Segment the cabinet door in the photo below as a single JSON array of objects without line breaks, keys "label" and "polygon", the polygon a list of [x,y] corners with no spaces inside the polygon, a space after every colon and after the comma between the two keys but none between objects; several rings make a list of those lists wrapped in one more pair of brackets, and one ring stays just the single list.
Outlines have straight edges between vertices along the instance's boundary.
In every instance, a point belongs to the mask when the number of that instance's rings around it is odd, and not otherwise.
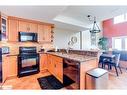
[{"label": "cabinet door", "polygon": [[9,72],[8,77],[14,76],[17,76],[17,56],[9,56],[8,59],[8,67],[9,65],[8,72],[9,70],[8,74]]},{"label": "cabinet door", "polygon": [[56,56],[50,55],[53,57],[49,57],[52,59],[52,66],[51,66],[53,69],[51,71],[54,76],[61,82],[63,83],[63,62],[62,58]]},{"label": "cabinet door", "polygon": [[53,56],[52,55],[48,55],[48,69],[51,74],[55,75],[54,64]]},{"label": "cabinet door", "polygon": [[2,57],[2,82],[3,82],[7,79],[8,75],[8,71],[9,73],[8,68],[8,57],[4,57],[6,56]]},{"label": "cabinet door", "polygon": [[46,42],[51,42],[51,26],[45,25],[44,26],[45,39]]},{"label": "cabinet door", "polygon": [[38,29],[37,24],[33,22],[34,23],[30,22],[32,23],[25,21],[19,21],[19,31],[28,32],[37,32]]},{"label": "cabinet door", "polygon": [[38,25],[38,41],[40,42],[44,42],[45,40],[45,39],[44,26],[42,25]]},{"label": "cabinet door", "polygon": [[56,61],[55,64],[55,76],[59,81],[63,83],[63,63],[59,62]]},{"label": "cabinet door", "polygon": [[47,54],[40,54],[40,72],[42,70],[46,70],[47,68]]},{"label": "cabinet door", "polygon": [[8,41],[18,41],[18,20],[8,20]]},{"label": "cabinet door", "polygon": [[29,23],[24,21],[19,21],[19,31],[24,32],[28,32],[30,30],[29,25]]},{"label": "cabinet door", "polygon": [[30,27],[30,30],[29,31],[33,33],[37,33],[38,29],[38,27],[36,23],[29,23],[28,28],[29,29]]}]

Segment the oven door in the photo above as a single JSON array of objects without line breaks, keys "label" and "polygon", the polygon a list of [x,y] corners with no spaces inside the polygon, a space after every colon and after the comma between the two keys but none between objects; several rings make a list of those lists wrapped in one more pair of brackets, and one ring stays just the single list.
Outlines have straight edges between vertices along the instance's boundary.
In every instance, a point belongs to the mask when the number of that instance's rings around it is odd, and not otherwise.
[{"label": "oven door", "polygon": [[31,71],[31,73],[37,71],[39,71],[39,58],[38,54],[23,54],[25,55],[21,55],[19,56],[18,69],[18,73],[19,75],[22,74],[30,73]]}]

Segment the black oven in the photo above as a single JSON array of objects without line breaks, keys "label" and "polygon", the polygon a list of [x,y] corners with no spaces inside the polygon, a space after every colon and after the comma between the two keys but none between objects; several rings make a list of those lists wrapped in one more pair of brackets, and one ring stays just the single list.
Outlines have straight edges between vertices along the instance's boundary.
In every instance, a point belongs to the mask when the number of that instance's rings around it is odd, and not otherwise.
[{"label": "black oven", "polygon": [[36,47],[21,47],[19,48],[20,52],[19,50],[20,53],[18,59],[18,76],[20,77],[28,75],[34,74],[39,72],[39,55],[40,54],[36,53]]},{"label": "black oven", "polygon": [[37,33],[24,32],[19,32],[19,42],[29,42],[27,41],[33,42],[37,42],[37,37],[38,39],[37,34]]}]

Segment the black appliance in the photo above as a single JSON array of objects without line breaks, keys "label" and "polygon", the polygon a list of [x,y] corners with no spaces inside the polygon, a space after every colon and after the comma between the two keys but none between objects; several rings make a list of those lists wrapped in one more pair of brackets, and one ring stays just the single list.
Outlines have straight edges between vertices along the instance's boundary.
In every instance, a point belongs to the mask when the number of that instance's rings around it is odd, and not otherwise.
[{"label": "black appliance", "polygon": [[37,33],[24,32],[19,32],[19,42],[29,42],[27,41],[33,42],[37,42],[37,37],[38,39],[37,34]]},{"label": "black appliance", "polygon": [[2,81],[2,49],[0,47],[0,84]]},{"label": "black appliance", "polygon": [[20,77],[28,75],[35,74],[39,72],[39,55],[36,51],[36,47],[20,47],[19,49],[18,64],[18,77]]}]

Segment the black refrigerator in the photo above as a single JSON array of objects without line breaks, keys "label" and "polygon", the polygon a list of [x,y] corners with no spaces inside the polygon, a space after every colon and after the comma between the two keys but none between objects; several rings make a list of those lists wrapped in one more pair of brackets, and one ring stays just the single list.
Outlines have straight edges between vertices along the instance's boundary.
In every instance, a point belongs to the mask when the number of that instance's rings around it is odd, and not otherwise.
[{"label": "black refrigerator", "polygon": [[2,81],[2,49],[0,47],[0,84]]}]

